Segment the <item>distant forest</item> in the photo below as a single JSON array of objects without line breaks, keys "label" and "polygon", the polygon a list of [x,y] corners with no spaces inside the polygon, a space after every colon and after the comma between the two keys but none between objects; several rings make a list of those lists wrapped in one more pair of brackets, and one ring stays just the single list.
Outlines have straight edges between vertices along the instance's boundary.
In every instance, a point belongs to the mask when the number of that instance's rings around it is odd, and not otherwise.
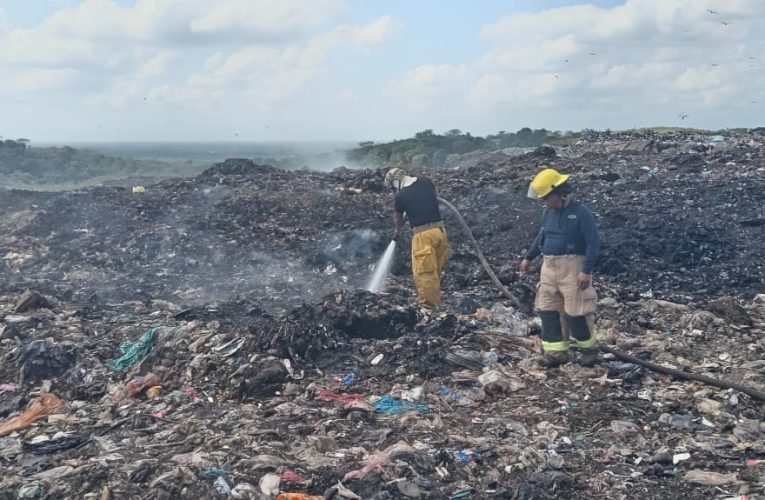
[{"label": "distant forest", "polygon": [[387,165],[424,166],[433,166],[437,167],[445,165],[449,155],[469,153],[475,151],[504,149],[510,147],[535,147],[547,144],[552,146],[573,143],[583,135],[578,132],[560,132],[537,129],[523,128],[514,133],[503,131],[484,137],[474,136],[469,133],[454,129],[438,135],[431,130],[420,131],[412,138],[398,140],[386,143],[362,142],[347,154],[351,163],[368,168],[379,168]]},{"label": "distant forest", "polygon": [[106,180],[142,177],[160,178],[179,174],[179,167],[165,162],[138,160],[109,156],[87,149],[80,149],[67,146],[35,148],[31,147],[28,139],[0,140],[0,185],[8,187],[26,187],[67,188],[75,186],[96,184]]},{"label": "distant forest", "polygon": [[[191,161],[169,161],[134,159],[108,155],[88,149],[68,147],[31,147],[29,139],[3,140],[0,136],[0,187],[45,190],[63,190],[107,183],[128,185],[132,182],[151,182],[168,177],[184,177],[197,174],[209,165],[193,165]],[[362,142],[355,148],[345,152],[345,161],[354,168],[379,168],[391,166],[422,167],[443,167],[451,155],[460,155],[478,151],[494,151],[512,147],[533,148],[543,145],[558,146],[569,145],[598,133],[592,130],[577,132],[562,132],[539,129],[523,128],[515,132],[502,131],[485,137],[476,136],[454,129],[437,135],[431,129],[416,133],[414,137],[385,143]],[[274,161],[273,166],[290,170],[306,168],[301,157],[285,152],[283,156],[276,158],[249,158],[259,163]],[[617,133],[677,133],[714,134],[724,132],[660,127],[619,132]],[[337,167],[344,159],[341,151],[326,155],[319,163],[328,170]]]}]

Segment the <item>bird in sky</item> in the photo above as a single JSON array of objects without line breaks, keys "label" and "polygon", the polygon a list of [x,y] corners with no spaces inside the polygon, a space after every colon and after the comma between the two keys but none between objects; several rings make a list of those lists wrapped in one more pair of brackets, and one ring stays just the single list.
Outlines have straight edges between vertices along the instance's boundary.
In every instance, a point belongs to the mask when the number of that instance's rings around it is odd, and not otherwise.
[{"label": "bird in sky", "polygon": [[689,117],[690,116],[685,113],[681,113],[681,114],[677,116],[682,120],[689,118]]},{"label": "bird in sky", "polygon": [[725,21],[721,21],[720,24],[724,26],[729,26],[730,24],[730,23]]},{"label": "bird in sky", "polygon": [[718,12],[714,10],[710,9],[707,8],[706,10],[711,14],[718,14]]},{"label": "bird in sky", "polygon": [[597,54],[594,52],[590,52],[591,57],[592,56],[594,56]]}]

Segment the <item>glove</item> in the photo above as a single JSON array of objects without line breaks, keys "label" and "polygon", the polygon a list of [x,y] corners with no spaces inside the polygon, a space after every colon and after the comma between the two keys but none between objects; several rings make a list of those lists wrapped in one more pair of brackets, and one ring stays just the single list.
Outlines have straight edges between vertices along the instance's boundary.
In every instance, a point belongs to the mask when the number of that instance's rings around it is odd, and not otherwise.
[{"label": "glove", "polygon": [[392,239],[393,241],[398,242],[400,241],[402,235],[400,230],[395,230]]}]

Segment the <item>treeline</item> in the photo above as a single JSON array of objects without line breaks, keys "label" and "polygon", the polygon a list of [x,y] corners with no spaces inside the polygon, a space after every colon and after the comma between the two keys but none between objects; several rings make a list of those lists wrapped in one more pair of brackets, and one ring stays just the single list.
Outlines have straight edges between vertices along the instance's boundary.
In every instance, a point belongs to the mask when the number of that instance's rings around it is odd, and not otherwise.
[{"label": "treeline", "polygon": [[11,187],[47,187],[54,188],[59,185],[66,187],[82,184],[92,184],[102,180],[128,178],[136,176],[149,177],[160,177],[177,174],[179,167],[165,162],[138,160],[108,156],[91,150],[75,148],[69,146],[36,148],[30,146],[29,139],[18,140],[0,140],[0,185]]},{"label": "treeline", "polygon": [[476,136],[454,129],[441,134],[436,134],[430,129],[417,133],[414,137],[385,143],[363,142],[359,143],[359,147],[349,151],[348,158],[350,162],[363,167],[374,168],[393,165],[420,167],[425,166],[445,166],[450,155],[458,155],[478,151],[490,151],[511,147],[536,147],[544,144],[557,145],[571,143],[579,138],[581,134],[569,132],[565,133],[538,129],[523,128],[514,133],[503,131],[484,137]]}]

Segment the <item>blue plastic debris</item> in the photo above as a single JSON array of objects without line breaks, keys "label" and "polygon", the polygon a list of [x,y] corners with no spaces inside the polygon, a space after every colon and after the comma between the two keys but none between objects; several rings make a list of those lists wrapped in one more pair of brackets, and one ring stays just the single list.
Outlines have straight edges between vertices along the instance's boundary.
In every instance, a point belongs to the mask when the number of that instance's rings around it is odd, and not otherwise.
[{"label": "blue plastic debris", "polygon": [[460,451],[455,451],[455,459],[460,462],[469,462],[476,459],[480,457],[480,452],[475,452],[468,450],[464,450]]},{"label": "blue plastic debris", "polygon": [[426,412],[428,407],[424,402],[416,402],[404,401],[397,398],[394,398],[389,395],[384,395],[374,402],[375,411],[395,415],[399,415],[405,411],[414,409],[420,413]]},{"label": "blue plastic debris", "polygon": [[349,373],[345,374],[337,374],[332,377],[337,382],[339,382],[345,385],[349,385],[355,382],[357,377],[355,373]]},{"label": "blue plastic debris", "polygon": [[212,466],[205,469],[199,473],[199,476],[206,479],[212,479],[216,478],[220,476],[230,475],[231,471],[218,467]]}]

